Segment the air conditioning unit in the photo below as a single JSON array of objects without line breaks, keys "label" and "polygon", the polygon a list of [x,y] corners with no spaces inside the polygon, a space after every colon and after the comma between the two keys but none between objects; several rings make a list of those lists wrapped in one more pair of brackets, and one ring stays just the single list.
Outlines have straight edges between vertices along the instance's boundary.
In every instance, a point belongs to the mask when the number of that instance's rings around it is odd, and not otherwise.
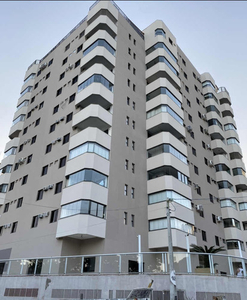
[{"label": "air conditioning unit", "polygon": [[49,189],[53,189],[54,185],[55,184],[52,184],[48,186]]},{"label": "air conditioning unit", "polygon": [[218,223],[222,222],[222,216],[217,216],[217,221]]},{"label": "air conditioning unit", "polygon": [[211,150],[211,145],[209,144],[207,144],[207,149],[210,150]]},{"label": "air conditioning unit", "polygon": [[203,211],[203,206],[201,205],[196,205],[196,210],[199,211]]},{"label": "air conditioning unit", "polygon": [[42,189],[45,191],[49,190],[49,186],[47,186]]},{"label": "air conditioning unit", "polygon": [[39,214],[38,216],[39,218],[43,218],[43,214]]},{"label": "air conditioning unit", "polygon": [[73,64],[69,64],[68,68],[71,70],[73,69]]},{"label": "air conditioning unit", "polygon": [[194,189],[198,189],[199,187],[199,185],[195,183],[194,184]]},{"label": "air conditioning unit", "polygon": [[207,119],[206,114],[202,114],[202,119],[206,121],[207,121]]},{"label": "air conditioning unit", "polygon": [[29,142],[25,141],[24,144],[25,145]]},{"label": "air conditioning unit", "polygon": [[209,135],[208,129],[204,129],[204,133],[208,135]]},{"label": "air conditioning unit", "polygon": [[44,214],[43,212],[43,217],[48,217],[49,216],[49,212],[45,212]]},{"label": "air conditioning unit", "polygon": [[32,139],[28,139],[27,142],[30,142],[31,140]]},{"label": "air conditioning unit", "polygon": [[20,158],[18,161],[18,162],[20,165],[24,163],[26,158]]},{"label": "air conditioning unit", "polygon": [[39,68],[41,71],[45,69],[47,65],[45,62],[44,64],[42,64]]},{"label": "air conditioning unit", "polygon": [[8,228],[8,224],[6,224],[3,226],[5,230],[6,229]]},{"label": "air conditioning unit", "polygon": [[60,136],[58,139],[57,137],[57,141],[60,142],[62,140]]},{"label": "air conditioning unit", "polygon": [[56,120],[56,122],[54,123],[59,124],[60,122],[60,120]]},{"label": "air conditioning unit", "polygon": [[60,121],[62,121],[66,118],[62,117],[61,116]]},{"label": "air conditioning unit", "polygon": [[192,132],[192,127],[190,126],[186,126],[186,128],[188,132]]},{"label": "air conditioning unit", "polygon": [[209,165],[210,167],[214,167],[214,164],[212,160],[209,160]]},{"label": "air conditioning unit", "polygon": [[56,145],[56,140],[54,141],[52,141],[53,146],[55,143]]},{"label": "air conditioning unit", "polygon": [[36,105],[35,108],[36,110],[38,107],[38,105]]}]

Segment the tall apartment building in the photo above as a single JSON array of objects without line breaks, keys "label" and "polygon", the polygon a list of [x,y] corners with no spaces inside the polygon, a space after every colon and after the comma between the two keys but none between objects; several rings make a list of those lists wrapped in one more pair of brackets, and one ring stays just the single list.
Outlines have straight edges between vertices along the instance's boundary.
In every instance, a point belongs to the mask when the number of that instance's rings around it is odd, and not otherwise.
[{"label": "tall apartment building", "polygon": [[200,245],[225,246],[229,254],[239,256],[241,251],[247,257],[245,250],[247,241],[247,204],[244,200],[247,183],[241,150],[229,94],[225,88],[218,88],[210,73],[200,74],[178,46],[174,36],[162,21],[156,21],[143,31],[139,30],[112,1],[98,1],[91,8],[87,16],[57,45],[43,58],[34,62],[27,69],[17,106],[1,166],[0,187],[0,258],[39,257],[84,254],[137,252],[137,234],[142,236],[142,251],[167,251],[166,199],[173,198],[171,218],[173,243],[175,251],[186,251],[186,233],[190,233],[188,242]]}]

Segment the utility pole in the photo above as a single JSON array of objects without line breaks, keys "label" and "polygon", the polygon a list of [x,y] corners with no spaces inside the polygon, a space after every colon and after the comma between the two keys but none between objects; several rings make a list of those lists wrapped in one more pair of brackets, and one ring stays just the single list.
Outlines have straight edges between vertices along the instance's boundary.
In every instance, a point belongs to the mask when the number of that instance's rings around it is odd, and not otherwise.
[{"label": "utility pole", "polygon": [[177,300],[176,279],[175,270],[174,270],[173,251],[172,239],[171,226],[170,211],[169,204],[174,200],[170,198],[168,198],[167,201],[167,222],[168,238],[168,242],[169,260],[169,264],[170,282],[170,300]]}]

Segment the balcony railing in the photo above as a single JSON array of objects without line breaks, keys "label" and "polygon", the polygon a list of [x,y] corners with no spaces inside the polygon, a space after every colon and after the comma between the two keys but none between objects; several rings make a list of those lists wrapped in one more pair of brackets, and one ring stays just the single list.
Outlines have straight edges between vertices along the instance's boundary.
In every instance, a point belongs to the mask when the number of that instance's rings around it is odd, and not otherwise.
[{"label": "balcony railing", "polygon": [[229,93],[225,87],[219,87],[217,91],[217,93],[224,92],[226,92],[229,96]]},{"label": "balcony railing", "polygon": [[[55,257],[35,258],[25,258],[6,260],[0,260],[0,264],[1,276],[18,276],[57,275],[85,275],[108,274],[165,274],[169,273],[169,257],[167,252],[144,252],[140,253],[125,253],[78,256]],[[192,274],[218,276],[228,276],[232,277],[237,276],[237,272],[238,268],[243,269],[241,278],[246,276],[247,259],[243,258],[220,254],[191,253],[185,252],[174,252],[174,267],[177,274]]]}]

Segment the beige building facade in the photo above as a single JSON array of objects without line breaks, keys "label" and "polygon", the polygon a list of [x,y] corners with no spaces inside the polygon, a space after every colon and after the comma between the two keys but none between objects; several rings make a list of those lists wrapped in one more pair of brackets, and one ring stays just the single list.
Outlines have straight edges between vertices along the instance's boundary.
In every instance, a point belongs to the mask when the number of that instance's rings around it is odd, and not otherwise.
[{"label": "beige building facade", "polygon": [[200,74],[179,47],[175,37],[162,21],[156,21],[141,32],[112,1],[97,1],[90,9],[88,15],[57,45],[42,59],[36,61],[27,69],[9,135],[10,141],[6,144],[4,157],[0,166],[0,258],[39,257],[88,254],[137,252],[137,235],[141,236],[142,251],[166,251],[168,244],[167,237],[166,200],[172,198],[171,220],[174,251],[183,251],[187,249],[186,238],[188,234],[190,244],[224,246],[228,254],[246,257],[247,237],[247,205],[244,201],[247,187],[244,164],[229,94],[225,87],[218,87],[209,73]]}]

